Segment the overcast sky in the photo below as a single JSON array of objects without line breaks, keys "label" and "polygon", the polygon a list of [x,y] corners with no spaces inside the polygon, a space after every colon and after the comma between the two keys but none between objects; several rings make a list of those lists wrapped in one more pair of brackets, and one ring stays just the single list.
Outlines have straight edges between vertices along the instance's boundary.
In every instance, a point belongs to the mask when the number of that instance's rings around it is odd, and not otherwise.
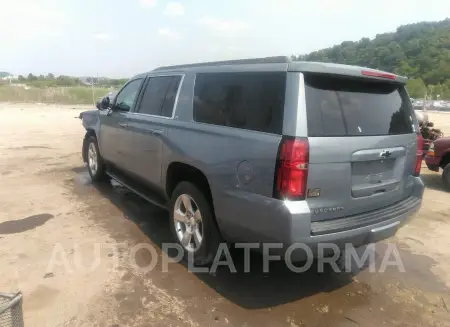
[{"label": "overcast sky", "polygon": [[358,40],[364,37],[372,38],[379,33],[394,31],[399,25],[428,20],[443,20],[450,14],[450,0],[262,0],[192,0],[180,1],[144,0],[0,0],[0,71],[6,71],[16,74],[45,74],[49,72],[79,76],[94,75],[117,77],[128,77],[136,73],[150,70],[160,65],[188,63],[209,60],[218,60],[277,55],[286,55],[306,53],[347,40]]}]

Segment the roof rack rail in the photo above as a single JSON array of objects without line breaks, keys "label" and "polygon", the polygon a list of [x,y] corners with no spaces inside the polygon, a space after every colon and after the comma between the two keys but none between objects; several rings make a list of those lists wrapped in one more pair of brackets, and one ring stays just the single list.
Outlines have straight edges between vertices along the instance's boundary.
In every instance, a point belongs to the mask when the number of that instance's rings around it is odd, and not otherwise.
[{"label": "roof rack rail", "polygon": [[197,67],[212,66],[230,65],[245,64],[267,64],[286,63],[290,63],[291,59],[287,56],[274,56],[270,57],[247,59],[243,59],[222,61],[208,62],[188,64],[169,66],[164,66],[156,68],[152,71],[158,71],[163,70],[185,68]]}]

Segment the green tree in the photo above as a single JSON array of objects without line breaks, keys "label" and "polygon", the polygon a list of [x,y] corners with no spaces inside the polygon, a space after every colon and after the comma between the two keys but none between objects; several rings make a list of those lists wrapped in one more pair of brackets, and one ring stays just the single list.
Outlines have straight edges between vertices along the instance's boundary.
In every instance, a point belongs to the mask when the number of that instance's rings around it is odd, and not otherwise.
[{"label": "green tree", "polygon": [[364,38],[357,42],[347,41],[329,48],[320,50],[307,54],[292,57],[297,60],[332,62],[346,64],[371,67],[394,72],[401,75],[405,75],[412,79],[421,78],[426,85],[444,84],[450,77],[450,17],[440,22],[423,22],[401,26],[393,33],[378,34],[374,39]]},{"label": "green tree", "polygon": [[449,78],[445,80],[443,84],[450,88],[450,78]]},{"label": "green tree", "polygon": [[427,98],[430,99],[435,99],[435,86],[430,84],[430,85],[427,86]]},{"label": "green tree", "polygon": [[23,75],[19,75],[18,78],[18,79],[20,82],[24,82],[26,80],[24,76]]},{"label": "green tree", "polygon": [[411,97],[416,98],[423,98],[426,92],[427,92],[427,88],[425,84],[421,78],[416,78],[418,79],[414,79],[408,80],[407,87],[408,92]]},{"label": "green tree", "polygon": [[434,86],[434,99],[442,99],[443,97],[443,88],[441,84],[438,84]]},{"label": "green tree", "polygon": [[57,77],[55,83],[60,86],[72,86],[79,85],[80,83],[79,79],[74,77],[62,75],[61,75]]},{"label": "green tree", "polygon": [[443,84],[442,87],[442,92],[441,99],[450,99],[450,88],[447,84]]},{"label": "green tree", "polygon": [[35,76],[31,73],[29,73],[27,80],[29,81],[33,81],[37,80],[37,77]]}]

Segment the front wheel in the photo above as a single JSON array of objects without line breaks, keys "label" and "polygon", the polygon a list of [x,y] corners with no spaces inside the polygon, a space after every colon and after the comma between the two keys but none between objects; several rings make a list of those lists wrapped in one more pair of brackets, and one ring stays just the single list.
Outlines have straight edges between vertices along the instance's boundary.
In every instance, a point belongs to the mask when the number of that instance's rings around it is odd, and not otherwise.
[{"label": "front wheel", "polygon": [[89,136],[87,141],[86,152],[87,150],[86,157],[87,165],[89,174],[94,182],[103,181],[107,180],[108,178],[105,171],[105,165],[103,160],[100,154],[97,140],[95,136]]},{"label": "front wheel", "polygon": [[450,190],[450,163],[445,166],[442,174],[442,178],[444,185],[449,192]]},{"label": "front wheel", "polygon": [[212,263],[220,244],[220,234],[214,218],[213,208],[203,193],[194,184],[187,182],[181,182],[175,189],[171,197],[170,206],[170,218],[171,228],[175,241],[180,244],[184,252],[184,260],[186,261],[192,258],[195,265],[208,265]]}]

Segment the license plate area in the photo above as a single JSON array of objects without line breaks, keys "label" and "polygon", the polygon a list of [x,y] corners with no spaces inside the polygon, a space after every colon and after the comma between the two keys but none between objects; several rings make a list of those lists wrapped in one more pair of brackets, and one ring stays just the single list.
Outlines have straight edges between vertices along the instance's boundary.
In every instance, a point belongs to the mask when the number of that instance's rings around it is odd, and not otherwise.
[{"label": "license plate area", "polygon": [[372,185],[381,184],[386,181],[392,180],[393,176],[393,172],[395,167],[395,163],[396,159],[380,159],[376,160],[355,162],[352,163],[352,186],[363,185]]},{"label": "license plate area", "polygon": [[352,163],[352,197],[355,198],[365,197],[383,194],[394,191],[398,188],[399,182],[395,175],[396,159],[377,159],[379,160],[361,161]]}]

